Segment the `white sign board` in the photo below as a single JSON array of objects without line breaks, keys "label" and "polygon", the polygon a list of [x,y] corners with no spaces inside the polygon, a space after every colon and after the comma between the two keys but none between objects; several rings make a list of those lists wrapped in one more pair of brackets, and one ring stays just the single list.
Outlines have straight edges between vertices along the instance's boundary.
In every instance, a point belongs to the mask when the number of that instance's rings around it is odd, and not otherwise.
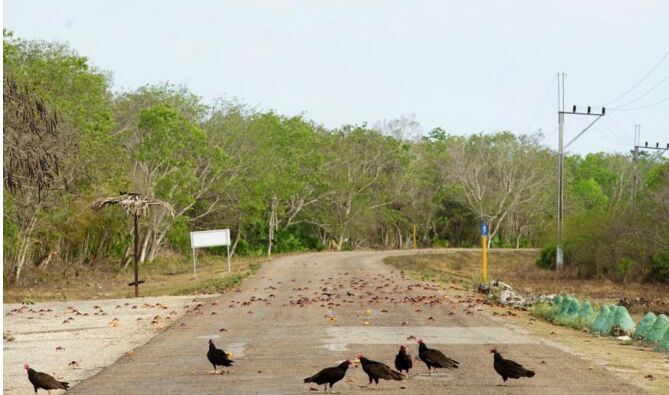
[{"label": "white sign board", "polygon": [[227,250],[228,272],[231,272],[230,253],[229,249],[230,243],[230,229],[222,229],[220,230],[214,230],[190,232],[191,242],[191,247],[193,251],[193,273],[196,278],[196,249],[201,248],[219,246],[227,246]]},{"label": "white sign board", "polygon": [[204,231],[190,232],[191,240],[191,249],[200,248],[218,246],[230,246],[230,229],[223,229],[221,230],[212,230]]}]

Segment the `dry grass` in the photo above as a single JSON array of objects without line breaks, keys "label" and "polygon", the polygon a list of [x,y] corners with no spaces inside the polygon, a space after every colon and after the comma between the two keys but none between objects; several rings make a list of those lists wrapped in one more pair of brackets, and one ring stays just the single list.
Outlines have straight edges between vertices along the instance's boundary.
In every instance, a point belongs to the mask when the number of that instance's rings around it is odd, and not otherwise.
[{"label": "dry grass", "polygon": [[[632,312],[642,312],[648,309],[655,311],[669,311],[669,284],[628,283],[622,284],[603,279],[583,279],[569,273],[558,273],[540,268],[535,264],[539,254],[539,250],[522,249],[524,250],[493,250],[489,252],[488,273],[488,280],[498,279],[513,286],[517,290],[525,293],[546,294],[564,292],[597,302],[617,302],[622,298],[645,298],[650,300],[650,305],[633,306]],[[457,279],[474,288],[481,280],[481,250],[472,250],[456,250],[443,254],[437,254],[394,257],[387,258],[386,262],[401,269],[411,271],[430,279],[444,281]]]},{"label": "dry grass", "polygon": [[[250,257],[236,258],[232,260],[232,273],[227,273],[227,262],[225,258],[216,256],[198,258],[197,277],[193,277],[191,262],[182,258],[159,261],[149,266],[140,267],[140,278],[146,281],[140,285],[140,296],[153,296],[216,293],[239,284],[243,278],[255,272],[263,262],[267,261],[267,257]],[[28,285],[16,286],[5,284],[3,295],[5,303],[33,301],[104,299],[133,297],[135,288],[127,285],[134,279],[131,265],[126,271],[115,271],[104,268],[69,268],[68,270],[30,273],[25,280]]]}]

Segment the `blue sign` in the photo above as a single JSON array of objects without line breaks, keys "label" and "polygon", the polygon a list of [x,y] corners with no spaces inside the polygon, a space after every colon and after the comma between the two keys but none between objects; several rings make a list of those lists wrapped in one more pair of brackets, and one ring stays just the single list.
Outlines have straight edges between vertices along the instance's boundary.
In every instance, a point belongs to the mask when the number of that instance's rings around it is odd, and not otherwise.
[{"label": "blue sign", "polygon": [[489,236],[489,232],[488,225],[484,222],[482,222],[481,225],[481,236]]}]

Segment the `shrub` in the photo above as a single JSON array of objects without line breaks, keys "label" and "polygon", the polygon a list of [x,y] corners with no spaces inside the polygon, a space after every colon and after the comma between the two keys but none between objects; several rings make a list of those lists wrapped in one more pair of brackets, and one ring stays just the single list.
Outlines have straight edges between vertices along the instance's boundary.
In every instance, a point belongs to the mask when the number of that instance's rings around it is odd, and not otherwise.
[{"label": "shrub", "polygon": [[539,257],[536,263],[540,267],[544,269],[551,269],[555,268],[556,260],[556,254],[557,250],[556,246],[549,246],[542,249]]},{"label": "shrub", "polygon": [[647,279],[648,281],[663,282],[669,282],[669,250],[665,250],[658,253],[652,258],[651,269],[648,275]]}]

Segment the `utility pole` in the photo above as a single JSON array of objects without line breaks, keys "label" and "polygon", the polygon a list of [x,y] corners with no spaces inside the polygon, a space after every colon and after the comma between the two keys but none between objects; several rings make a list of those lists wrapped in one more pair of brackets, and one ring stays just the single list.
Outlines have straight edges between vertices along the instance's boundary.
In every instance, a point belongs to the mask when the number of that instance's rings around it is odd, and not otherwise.
[{"label": "utility pole", "polygon": [[641,125],[635,123],[635,134],[633,156],[633,172],[632,195],[632,207],[633,211],[636,211],[636,199],[638,179],[638,166],[637,162],[638,162],[639,151],[640,133],[640,129]]},{"label": "utility pole", "polygon": [[[564,81],[565,73],[558,73],[558,113],[559,135],[559,147],[558,170],[558,180],[557,227],[556,270],[562,270],[563,266],[563,171],[564,149],[563,143],[564,125]],[[562,83],[562,91],[560,87]]]},{"label": "utility pole", "polygon": [[669,151],[669,143],[666,144],[666,147],[660,147],[659,142],[654,146],[656,147],[650,146],[646,141],[644,146],[640,146],[640,133],[641,125],[636,124],[635,127],[635,144],[633,152],[633,160],[634,170],[633,174],[632,195],[632,207],[634,212],[636,208],[637,186],[639,181],[638,170],[638,163],[640,151],[641,149],[648,150]]},{"label": "utility pole", "polygon": [[[602,107],[601,113],[592,113],[591,106],[587,106],[587,112],[577,112],[577,107],[574,105],[571,112],[566,112],[564,104],[565,96],[564,73],[558,73],[558,115],[559,137],[558,146],[559,144],[558,173],[558,193],[557,216],[557,237],[556,260],[556,270],[560,271],[564,268],[563,240],[563,227],[564,219],[563,215],[564,195],[564,162],[565,150],[581,136],[601,118],[605,115],[605,108]],[[564,124],[565,114],[576,115],[596,116],[598,117],[565,145],[564,143]],[[560,89],[560,81],[562,85]]]}]

